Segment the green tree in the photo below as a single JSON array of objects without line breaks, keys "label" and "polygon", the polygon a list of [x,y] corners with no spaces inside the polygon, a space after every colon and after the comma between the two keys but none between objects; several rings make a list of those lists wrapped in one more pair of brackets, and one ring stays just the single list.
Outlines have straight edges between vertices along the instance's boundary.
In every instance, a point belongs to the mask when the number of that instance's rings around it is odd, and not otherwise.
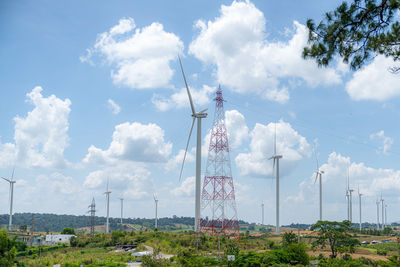
[{"label": "green tree", "polygon": [[285,247],[289,246],[290,244],[297,243],[298,239],[296,234],[291,231],[289,232],[285,232],[282,237],[282,246]]},{"label": "green tree", "polygon": [[0,266],[4,267],[13,266],[14,266],[15,258],[16,254],[16,250],[12,241],[8,237],[7,231],[5,229],[1,229],[3,230],[0,230]]},{"label": "green tree", "polygon": [[311,228],[312,231],[318,231],[318,236],[316,240],[312,242],[312,247],[315,248],[319,246],[323,248],[328,245],[331,251],[331,258],[336,258],[339,249],[352,248],[359,243],[357,239],[353,238],[349,233],[351,226],[351,222],[346,220],[342,222],[330,221],[319,221],[314,225]]},{"label": "green tree", "polygon": [[61,233],[62,234],[76,235],[75,234],[75,232],[73,228],[67,227],[63,229]]},{"label": "green tree", "polygon": [[[354,0],[344,2],[332,12],[327,12],[324,19],[316,26],[312,19],[307,20],[307,26],[309,30],[309,46],[305,47],[303,51],[303,58],[314,58],[320,66],[327,66],[337,54],[341,57],[345,63],[350,63],[351,69],[358,69],[364,65],[375,56],[379,54],[391,57],[396,61],[400,60],[400,22],[396,20],[397,13],[400,9],[400,0]],[[393,67],[392,72],[400,72],[400,67]]]}]

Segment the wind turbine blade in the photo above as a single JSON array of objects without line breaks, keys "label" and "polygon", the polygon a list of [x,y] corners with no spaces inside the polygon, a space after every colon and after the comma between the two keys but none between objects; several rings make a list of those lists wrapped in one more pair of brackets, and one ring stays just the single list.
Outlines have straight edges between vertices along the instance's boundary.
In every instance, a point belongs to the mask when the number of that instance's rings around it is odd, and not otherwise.
[{"label": "wind turbine blade", "polygon": [[315,178],[314,184],[315,184],[318,178],[318,174],[319,174],[317,171]]},{"label": "wind turbine blade", "polygon": [[8,179],[3,177],[2,177],[1,178],[10,183],[12,182]]},{"label": "wind turbine blade", "polygon": [[194,125],[195,119],[197,118],[193,117],[190,130],[187,143],[186,146],[183,160],[180,173],[179,180],[180,182],[181,180],[181,178],[182,174],[185,161],[188,148],[192,132]]},{"label": "wind turbine blade", "polygon": [[319,165],[317,153],[315,143],[314,144],[314,153],[316,161],[317,168],[317,172],[319,169]]},{"label": "wind turbine blade", "polygon": [[[275,128],[274,143],[274,155],[276,155],[276,122],[275,124]],[[274,163],[275,165],[275,161],[274,159]]]},{"label": "wind turbine blade", "polygon": [[207,111],[209,109],[207,108],[203,110],[198,113],[203,113]]},{"label": "wind turbine blade", "polygon": [[11,178],[11,182],[13,180],[15,169],[15,168],[14,166]]},{"label": "wind turbine blade", "polygon": [[192,111],[193,116],[195,114],[196,114],[194,106],[190,92],[187,82],[183,68],[181,60],[179,56],[178,57],[180,65],[180,66],[184,80],[187,92],[189,98],[190,104]]}]

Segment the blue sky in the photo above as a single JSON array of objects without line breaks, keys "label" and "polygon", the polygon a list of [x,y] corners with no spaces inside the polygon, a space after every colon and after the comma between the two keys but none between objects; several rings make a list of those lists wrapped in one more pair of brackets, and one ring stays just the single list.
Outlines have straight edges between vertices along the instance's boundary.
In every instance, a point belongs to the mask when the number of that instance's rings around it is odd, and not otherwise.
[{"label": "blue sky", "polygon": [[[194,216],[194,180],[193,141],[182,181],[178,181],[180,165],[191,121],[190,110],[177,58],[180,53],[198,109],[209,108],[209,117],[204,120],[203,137],[206,152],[214,110],[213,96],[219,83],[225,98],[226,121],[231,145],[231,158],[239,218],[250,222],[260,222],[260,204],[265,202],[267,224],[275,221],[275,194],[269,158],[273,151],[273,134],[276,122],[278,150],[282,155],[281,220],[283,224],[294,222],[312,223],[318,218],[317,187],[313,182],[315,163],[312,146],[316,142],[321,167],[324,171],[324,218],[332,220],[346,219],[345,181],[349,167],[351,188],[359,187],[365,198],[365,220],[376,221],[375,199],[382,193],[388,206],[388,221],[397,221],[400,184],[398,118],[399,77],[387,72],[387,68],[395,63],[379,55],[362,69],[353,73],[339,59],[327,68],[318,68],[313,61],[304,60],[299,56],[307,38],[305,26],[307,18],[320,19],[323,13],[334,8],[341,1],[218,1],[84,1],[1,1],[0,6],[0,57],[0,93],[2,101],[0,108],[0,175],[8,178],[16,167],[15,212],[40,212],[64,214],[85,214],[87,205],[95,197],[100,215],[105,215],[104,194],[106,179],[110,178],[112,216],[119,216],[119,197],[125,197],[125,215],[131,217],[154,217],[153,192],[159,196],[159,216]],[[4,182],[0,187],[0,213],[8,213],[8,185]],[[354,197],[354,215],[358,203]],[[207,154],[203,153],[203,167]]]}]

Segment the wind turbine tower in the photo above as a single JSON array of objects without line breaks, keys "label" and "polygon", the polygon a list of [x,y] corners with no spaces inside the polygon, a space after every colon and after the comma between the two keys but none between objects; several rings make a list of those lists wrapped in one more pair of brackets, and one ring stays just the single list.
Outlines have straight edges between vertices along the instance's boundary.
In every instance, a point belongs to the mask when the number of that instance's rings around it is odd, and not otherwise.
[{"label": "wind turbine tower", "polygon": [[376,202],[377,208],[377,230],[381,229],[380,228],[379,215],[379,208],[380,202],[378,198]]},{"label": "wind turbine tower", "polygon": [[120,197],[121,205],[121,214],[120,223],[122,227],[123,219],[123,200],[125,199],[121,198]]},{"label": "wind turbine tower", "polygon": [[261,205],[262,213],[262,221],[261,225],[264,225],[264,204],[263,201]]},{"label": "wind turbine tower", "polygon": [[276,234],[280,234],[279,225],[280,227],[279,222],[279,161],[282,157],[282,155],[278,155],[276,151],[276,122],[275,124],[275,128],[274,147],[274,155],[269,158],[269,159],[273,159],[273,175],[275,171],[275,165],[276,167],[276,171],[275,175],[276,179]]},{"label": "wind turbine tower", "polygon": [[197,118],[197,132],[196,155],[196,169],[195,192],[195,222],[194,229],[196,233],[200,233],[199,221],[200,223],[200,207],[201,173],[201,119],[206,118],[208,114],[204,112],[208,109],[206,109],[196,113],[192,99],[183,68],[180,57],[178,57],[187,92],[193,117],[191,126],[186,147],[183,161],[179,180],[181,179],[182,173],[189,143],[195,121]]},{"label": "wind turbine tower", "polygon": [[352,222],[352,192],[354,191],[353,189],[349,189],[349,193],[350,203],[350,222]]},{"label": "wind turbine tower", "polygon": [[153,196],[155,204],[155,228],[158,228],[158,201],[159,201],[154,193]]},{"label": "wind turbine tower", "polygon": [[385,203],[385,225],[387,225],[387,206]]},{"label": "wind turbine tower", "polygon": [[382,194],[381,197],[381,203],[382,207],[381,205],[382,211],[382,230],[384,230],[386,226],[385,215],[385,208],[384,199],[382,198]]},{"label": "wind turbine tower", "polygon": [[2,177],[1,178],[8,182],[9,182],[10,186],[10,209],[9,220],[9,224],[8,228],[10,232],[12,229],[12,223],[13,205],[13,191],[14,185],[16,182],[14,179],[13,181],[14,175],[15,168],[14,167],[11,178],[9,179]]},{"label": "wind turbine tower", "polygon": [[314,185],[317,181],[319,177],[319,220],[322,221],[322,174],[325,172],[319,169],[319,165],[317,153],[316,148],[314,143],[314,151],[316,162],[317,169],[316,170],[316,175],[314,183]]},{"label": "wind turbine tower", "polygon": [[201,213],[200,227],[202,232],[209,232],[213,234],[234,235],[239,236],[239,226],[235,198],[234,186],[231,168],[229,150],[229,144],[227,130],[225,124],[225,115],[223,103],[225,102],[223,97],[221,88],[219,86],[214,101],[216,102],[213,126],[211,132],[206,170],[203,184],[201,208]]},{"label": "wind turbine tower", "polygon": [[107,185],[106,192],[103,193],[106,195],[107,206],[106,209],[107,210],[106,223],[106,233],[109,233],[109,196],[111,192],[110,190],[109,192],[108,184],[109,186],[109,182],[107,179]]},{"label": "wind turbine tower", "polygon": [[360,221],[359,226],[360,232],[362,229],[362,204],[361,200],[362,194],[360,193],[359,186],[358,188],[359,204],[359,217]]}]

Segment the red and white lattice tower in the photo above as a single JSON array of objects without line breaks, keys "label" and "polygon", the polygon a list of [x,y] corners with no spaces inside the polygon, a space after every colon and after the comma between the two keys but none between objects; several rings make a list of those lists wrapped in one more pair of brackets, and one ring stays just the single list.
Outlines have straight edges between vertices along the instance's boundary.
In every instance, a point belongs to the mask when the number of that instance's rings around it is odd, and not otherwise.
[{"label": "red and white lattice tower", "polygon": [[239,235],[239,228],[235,198],[234,187],[231,169],[227,131],[225,125],[225,115],[223,105],[224,100],[222,96],[222,92],[220,88],[216,91],[216,106],[213,126],[211,134],[206,170],[201,197],[201,209],[200,230],[203,232],[215,233],[227,235]]}]

